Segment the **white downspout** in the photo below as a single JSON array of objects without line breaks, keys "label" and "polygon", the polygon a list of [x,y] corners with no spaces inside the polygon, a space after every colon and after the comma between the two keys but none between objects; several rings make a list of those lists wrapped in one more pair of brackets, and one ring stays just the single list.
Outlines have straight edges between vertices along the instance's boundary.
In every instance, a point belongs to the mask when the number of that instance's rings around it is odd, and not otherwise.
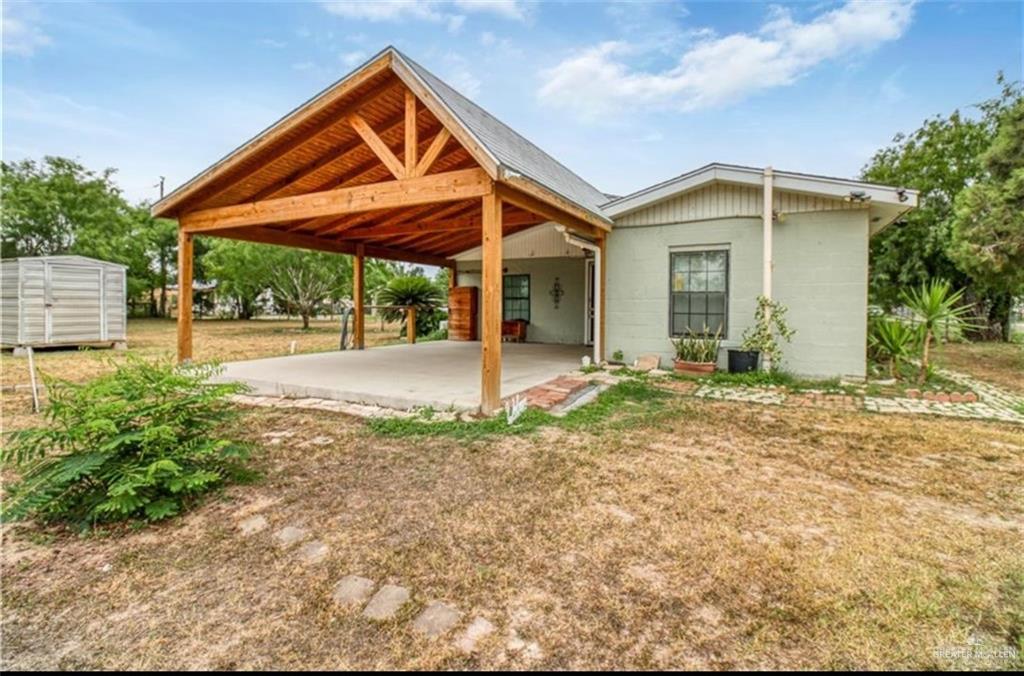
[{"label": "white downspout", "polygon": [[[773,169],[769,166],[764,168],[763,181],[763,244],[762,277],[762,294],[766,299],[772,300],[773,280],[773,209],[774,205],[773,182]],[[770,370],[770,363],[766,356],[762,354],[762,370]]]},{"label": "white downspout", "polygon": [[574,236],[563,225],[556,225],[556,229],[563,234],[567,243],[585,250],[591,251],[594,255],[594,278],[593,289],[594,311],[593,346],[593,364],[600,364],[602,355],[601,334],[602,311],[600,299],[601,295],[601,272],[603,264],[600,248],[595,244],[587,240]]}]

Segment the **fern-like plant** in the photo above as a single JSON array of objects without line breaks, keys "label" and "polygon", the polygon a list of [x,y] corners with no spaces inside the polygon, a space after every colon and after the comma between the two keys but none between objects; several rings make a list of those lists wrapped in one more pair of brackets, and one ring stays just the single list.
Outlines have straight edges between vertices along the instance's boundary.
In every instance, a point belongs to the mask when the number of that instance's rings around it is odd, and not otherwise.
[{"label": "fern-like plant", "polygon": [[21,479],[7,487],[0,513],[5,521],[34,517],[46,521],[69,521],[83,528],[101,522],[138,518],[155,521],[177,514],[187,507],[196,497],[222,483],[231,466],[249,455],[246,445],[218,437],[224,426],[239,413],[227,398],[245,389],[241,385],[209,383],[217,368],[211,365],[174,366],[168,362],[150,362],[132,356],[116,366],[114,372],[82,385],[46,378],[50,402],[45,414],[47,425],[11,433],[0,460],[16,469]]}]

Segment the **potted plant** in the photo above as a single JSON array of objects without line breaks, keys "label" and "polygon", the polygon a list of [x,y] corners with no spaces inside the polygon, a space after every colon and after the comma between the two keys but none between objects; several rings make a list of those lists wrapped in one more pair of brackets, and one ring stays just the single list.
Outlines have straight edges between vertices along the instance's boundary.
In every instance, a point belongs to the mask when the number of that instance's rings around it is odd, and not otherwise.
[{"label": "potted plant", "polygon": [[708,334],[706,328],[704,332],[697,334],[688,329],[686,337],[678,338],[673,341],[676,349],[676,357],[674,361],[675,370],[680,373],[695,375],[706,375],[714,372],[721,343],[720,328],[713,336]]},{"label": "potted plant", "polygon": [[763,359],[765,364],[772,370],[777,370],[781,362],[782,353],[776,334],[789,342],[795,332],[784,322],[787,309],[784,305],[764,296],[759,295],[754,324],[743,333],[743,340],[739,349],[728,350],[729,371],[733,373],[753,371],[757,369],[759,357]]}]

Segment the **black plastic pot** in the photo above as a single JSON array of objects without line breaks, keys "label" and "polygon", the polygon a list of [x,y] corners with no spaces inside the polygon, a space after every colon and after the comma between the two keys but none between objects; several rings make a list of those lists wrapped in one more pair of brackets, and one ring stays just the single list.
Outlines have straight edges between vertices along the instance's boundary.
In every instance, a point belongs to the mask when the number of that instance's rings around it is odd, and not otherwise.
[{"label": "black plastic pot", "polygon": [[760,351],[749,351],[730,349],[728,351],[728,369],[730,373],[736,373],[751,372],[757,369]]}]

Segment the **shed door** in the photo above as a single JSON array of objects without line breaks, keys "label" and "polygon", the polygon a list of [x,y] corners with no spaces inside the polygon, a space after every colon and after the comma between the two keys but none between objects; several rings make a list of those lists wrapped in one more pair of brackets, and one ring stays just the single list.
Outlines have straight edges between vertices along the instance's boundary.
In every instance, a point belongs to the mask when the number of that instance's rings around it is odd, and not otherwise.
[{"label": "shed door", "polygon": [[53,344],[103,341],[102,268],[53,262],[48,265],[48,279],[46,305],[47,341]]}]

